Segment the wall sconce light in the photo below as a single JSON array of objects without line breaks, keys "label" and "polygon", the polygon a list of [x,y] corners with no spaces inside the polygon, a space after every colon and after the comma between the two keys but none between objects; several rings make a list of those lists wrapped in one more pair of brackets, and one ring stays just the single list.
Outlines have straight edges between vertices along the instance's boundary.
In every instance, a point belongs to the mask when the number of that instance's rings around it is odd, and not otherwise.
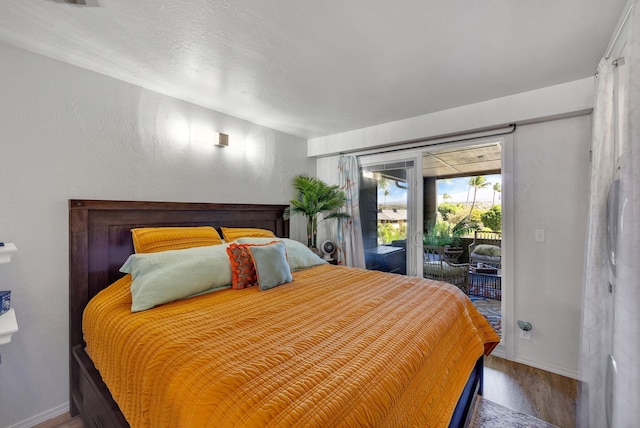
[{"label": "wall sconce light", "polygon": [[229,143],[228,144],[229,136],[226,134],[222,133],[218,133],[217,141],[215,144],[216,146],[221,147],[227,147]]}]

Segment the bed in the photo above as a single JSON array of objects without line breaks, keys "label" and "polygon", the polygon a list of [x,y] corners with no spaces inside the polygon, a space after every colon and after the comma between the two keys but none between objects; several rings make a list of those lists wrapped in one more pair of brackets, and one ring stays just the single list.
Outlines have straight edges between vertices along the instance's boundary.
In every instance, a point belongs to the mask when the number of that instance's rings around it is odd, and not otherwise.
[{"label": "bed", "polygon": [[[464,426],[482,382],[482,354],[488,355],[500,339],[457,288],[437,282],[391,274],[322,264],[293,272],[293,281],[263,292],[254,287],[241,290],[222,290],[162,305],[137,313],[131,313],[131,278],[119,270],[133,252],[131,229],[143,227],[202,226],[269,229],[280,238],[289,237],[288,222],[283,219],[284,205],[218,204],[71,200],[69,204],[70,260],[70,399],[72,415],[80,414],[86,426],[289,426],[293,425],[324,426],[340,424],[347,426],[426,426]],[[127,333],[136,339],[144,334],[156,339],[149,345],[119,349]],[[87,343],[83,331],[83,313],[91,300],[103,315],[87,319]],[[113,360],[109,352],[122,355],[123,360],[141,360],[146,373]],[[450,323],[444,316],[456,307],[463,314]],[[425,359],[440,349],[448,349],[444,359]],[[423,301],[433,295],[437,307],[429,311]],[[104,326],[112,322],[120,322],[114,335]],[[163,367],[159,355],[170,355],[170,367]],[[156,380],[173,377],[177,380],[164,386]],[[202,332],[226,339],[214,343]],[[214,311],[216,316],[199,315],[194,323],[192,315]],[[439,332],[424,329],[429,324],[438,325]],[[101,350],[95,343],[102,341],[109,344]],[[108,295],[107,304],[94,303]],[[206,351],[191,358],[195,349]],[[473,346],[455,344],[454,338]],[[196,332],[187,331],[194,324]],[[152,329],[140,330],[144,324]]]}]

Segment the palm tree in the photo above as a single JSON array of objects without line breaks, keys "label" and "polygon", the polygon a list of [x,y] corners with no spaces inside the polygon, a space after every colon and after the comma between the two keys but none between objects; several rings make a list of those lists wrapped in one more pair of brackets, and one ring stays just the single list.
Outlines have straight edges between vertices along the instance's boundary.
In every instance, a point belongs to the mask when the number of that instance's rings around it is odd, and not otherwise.
[{"label": "palm tree", "polygon": [[470,187],[474,188],[473,196],[473,200],[470,211],[469,215],[470,217],[475,205],[477,192],[478,188],[485,188],[491,185],[491,183],[487,181],[486,177],[482,176],[476,176],[470,178],[469,183]]},{"label": "palm tree", "polygon": [[389,189],[389,184],[388,180],[384,178],[380,178],[378,181],[378,185],[383,191],[384,198],[384,202],[382,206],[386,208],[386,202],[387,198],[391,193]]},{"label": "palm tree", "polygon": [[444,194],[443,195],[443,199],[445,202],[450,199],[452,198],[450,194],[446,193]]},{"label": "palm tree", "polygon": [[495,198],[496,192],[499,193],[501,192],[501,184],[499,183],[495,183],[493,186],[493,195],[492,206],[495,205]]},{"label": "palm tree", "polygon": [[[307,176],[303,174],[293,178],[292,183],[293,187],[296,192],[295,198],[290,201],[291,206],[285,212],[285,218],[288,219],[291,213],[301,214],[307,217],[307,229],[308,247],[313,248],[317,248],[317,225],[321,221],[333,218],[349,218],[350,216],[345,213],[335,212],[340,208],[344,206],[346,202],[346,194],[336,185],[329,185],[317,178]],[[323,217],[319,222],[318,218],[321,213]]]},{"label": "palm tree", "polygon": [[386,209],[386,205],[387,195],[388,197],[391,193],[390,190],[385,188],[383,193],[384,195],[384,205]]}]

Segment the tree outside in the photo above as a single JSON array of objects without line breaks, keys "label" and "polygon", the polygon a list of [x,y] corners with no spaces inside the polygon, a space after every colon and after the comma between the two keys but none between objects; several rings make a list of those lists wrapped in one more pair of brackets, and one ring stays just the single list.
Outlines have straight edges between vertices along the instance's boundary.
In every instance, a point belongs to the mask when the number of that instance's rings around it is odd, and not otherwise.
[{"label": "tree outside", "polygon": [[501,193],[501,183],[494,183],[493,188],[493,194],[492,205],[495,205],[495,201],[496,193]]},{"label": "tree outside", "polygon": [[482,224],[490,229],[495,232],[500,232],[502,228],[501,227],[501,220],[502,216],[501,211],[501,205],[494,205],[488,210],[481,214],[481,218]]},{"label": "tree outside", "polygon": [[500,198],[502,178],[500,174],[485,175],[438,180],[437,185],[438,200],[436,224],[442,222],[441,228],[452,228],[466,219],[472,236],[474,230],[488,230],[497,231],[501,230],[501,202]]},{"label": "tree outside", "polygon": [[477,193],[478,189],[483,188],[487,188],[492,184],[483,176],[474,176],[469,179],[469,184],[473,189],[473,201],[469,213],[472,214],[476,203]]},{"label": "tree outside", "polygon": [[378,229],[377,227],[378,237],[378,243],[381,244],[390,243],[399,240],[406,239],[406,224],[399,227],[397,224],[389,223],[378,223]]}]

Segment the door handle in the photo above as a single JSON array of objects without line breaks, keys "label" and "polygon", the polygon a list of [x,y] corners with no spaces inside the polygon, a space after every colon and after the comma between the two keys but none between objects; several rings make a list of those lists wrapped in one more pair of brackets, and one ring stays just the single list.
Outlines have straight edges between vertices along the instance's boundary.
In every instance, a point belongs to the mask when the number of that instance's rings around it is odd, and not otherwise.
[{"label": "door handle", "polygon": [[607,365],[605,387],[605,405],[607,424],[609,428],[613,426],[613,399],[615,378],[617,373],[617,367],[616,362],[614,357],[610,354],[608,357],[608,361]]}]

